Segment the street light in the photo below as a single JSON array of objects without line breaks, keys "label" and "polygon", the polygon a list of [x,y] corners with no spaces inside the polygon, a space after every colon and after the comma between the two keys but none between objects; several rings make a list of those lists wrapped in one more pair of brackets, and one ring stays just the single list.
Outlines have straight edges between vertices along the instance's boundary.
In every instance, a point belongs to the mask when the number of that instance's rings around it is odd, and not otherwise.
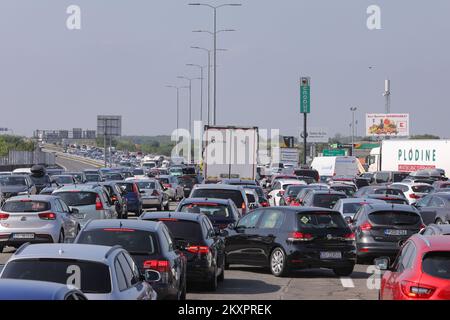
[{"label": "street light", "polygon": [[351,149],[352,153],[352,157],[354,154],[354,147],[355,129],[355,112],[357,111],[357,107],[351,107],[350,110],[352,113],[352,121],[351,126],[352,130],[351,131],[351,141],[352,147]]},{"label": "street light", "polygon": [[[168,88],[176,89],[177,95],[177,101],[176,114],[177,112],[176,120],[177,138],[177,147],[178,145],[179,135],[178,129],[179,131],[179,93],[180,89],[190,88],[186,86],[182,87],[181,87],[170,85],[165,86]],[[178,150],[177,148],[177,152],[178,154]]]},{"label": "street light", "polygon": [[[191,3],[188,5],[195,6],[204,6],[213,9],[214,13],[214,32],[210,33],[214,35],[214,46],[213,50],[214,56],[214,107],[214,125],[216,125],[216,116],[217,96],[216,92],[217,88],[217,33],[218,35],[217,28],[217,9],[228,6],[233,7],[242,6],[242,4],[235,3],[223,4],[218,6],[214,6],[209,4],[199,3]],[[222,30],[220,31],[224,31],[226,30]]]},{"label": "street light", "polygon": [[199,68],[200,70],[200,78],[201,84],[200,89],[201,87],[200,94],[200,120],[203,127],[203,83],[204,75],[203,71],[205,67],[197,64],[186,64],[186,66],[195,67]]},{"label": "street light", "polygon": [[[208,113],[207,111],[208,116],[208,120],[207,122],[209,126],[210,124],[210,118],[211,120],[210,114],[211,108],[210,97],[211,89],[210,91],[211,76],[210,78],[211,70],[211,50],[201,47],[195,46],[190,47],[193,49],[202,50],[208,53],[208,63],[207,82],[207,89],[208,93],[207,95]],[[227,51],[227,49],[216,49],[216,51]]]},{"label": "street light", "polygon": [[189,91],[189,132],[192,139],[192,81],[200,79],[201,78],[190,78],[183,76],[179,76],[176,78],[181,79],[188,80],[189,82],[189,87],[188,85]]}]

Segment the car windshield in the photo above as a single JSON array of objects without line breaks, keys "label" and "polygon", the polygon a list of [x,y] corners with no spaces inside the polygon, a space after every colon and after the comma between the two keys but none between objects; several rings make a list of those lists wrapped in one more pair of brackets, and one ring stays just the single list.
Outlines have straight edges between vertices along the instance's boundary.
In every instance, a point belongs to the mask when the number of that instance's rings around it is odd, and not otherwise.
[{"label": "car windshield", "polygon": [[3,211],[8,212],[14,213],[19,212],[41,212],[50,210],[51,206],[50,203],[42,201],[33,201],[24,200],[20,201],[9,201],[4,204],[2,208]]},{"label": "car windshield", "polygon": [[30,175],[31,180],[36,184],[48,184],[50,183],[50,179],[48,175],[38,176]]},{"label": "car windshield", "polygon": [[95,205],[97,196],[98,195],[94,192],[89,192],[77,191],[69,192],[71,191],[67,192],[58,192],[56,195],[60,197],[68,206],[78,206]]},{"label": "car windshield", "polygon": [[333,212],[299,212],[297,215],[297,219],[300,229],[316,229],[339,228],[347,228],[347,225],[341,214]]},{"label": "car windshield", "polygon": [[365,204],[362,202],[356,202],[352,203],[344,203],[343,206],[343,213],[346,214],[354,214]]},{"label": "car windshield", "polygon": [[226,199],[230,199],[234,201],[235,205],[239,208],[241,208],[244,202],[244,200],[241,191],[237,190],[217,189],[195,189],[192,195],[192,198],[207,198]]},{"label": "car windshield", "polygon": [[140,190],[151,189],[155,189],[156,187],[156,183],[153,181],[147,181],[143,182],[136,182]]},{"label": "car windshield", "polygon": [[212,203],[190,203],[192,204],[187,204],[181,207],[180,212],[186,212],[193,213],[204,214],[212,218],[230,218],[230,211],[227,205]]},{"label": "car windshield", "polygon": [[133,192],[133,184],[131,183],[120,183],[118,184],[121,188],[125,189],[125,192]]},{"label": "car windshield", "polygon": [[133,171],[133,175],[143,175],[145,174],[144,170],[140,169],[134,169]]},{"label": "car windshield", "polygon": [[314,197],[313,202],[313,206],[325,208],[333,208],[339,199],[346,198],[346,196],[345,195],[335,194],[316,194]]},{"label": "car windshield", "polygon": [[177,241],[182,241],[187,242],[192,244],[201,242],[203,237],[202,230],[199,223],[195,221],[191,221],[172,219],[161,219],[166,225],[170,231],[173,237]]},{"label": "car windshield", "polygon": [[68,259],[22,259],[9,262],[5,267],[2,273],[2,278],[9,279],[14,279],[33,280],[50,282],[64,284],[69,284],[72,278],[76,275],[80,281],[80,289],[83,293],[90,294],[105,294],[111,292],[111,286],[110,271],[108,266],[102,263],[93,262]]},{"label": "car windshield", "polygon": [[369,214],[369,218],[374,224],[381,225],[415,225],[419,223],[421,219],[419,215],[413,212],[399,211],[377,211]]},{"label": "car windshield", "polygon": [[98,182],[102,179],[100,179],[100,175],[96,174],[90,174],[85,176],[85,180],[88,182]]},{"label": "car windshield", "polygon": [[425,255],[423,259],[422,266],[423,272],[437,278],[446,279],[450,279],[450,251],[444,252],[430,252]]},{"label": "car windshield", "polygon": [[88,244],[110,246],[120,245],[131,254],[146,254],[148,255],[156,253],[156,245],[153,233],[146,231],[123,228],[107,228],[103,229],[91,230],[81,232],[77,243],[84,244]]},{"label": "car windshield", "polygon": [[61,184],[69,184],[73,183],[73,178],[70,176],[56,176],[52,178],[56,183]]},{"label": "car windshield", "polygon": [[10,176],[0,176],[0,185],[3,186],[26,186],[26,180],[24,177]]}]

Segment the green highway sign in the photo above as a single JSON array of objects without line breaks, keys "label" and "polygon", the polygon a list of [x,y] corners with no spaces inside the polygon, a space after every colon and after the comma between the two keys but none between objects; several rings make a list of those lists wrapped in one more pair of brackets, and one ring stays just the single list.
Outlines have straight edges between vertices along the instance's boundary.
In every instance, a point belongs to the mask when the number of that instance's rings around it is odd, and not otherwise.
[{"label": "green highway sign", "polygon": [[301,80],[300,94],[301,98],[300,112],[305,114],[309,114],[311,111],[310,90],[310,78],[308,77],[302,77]]},{"label": "green highway sign", "polygon": [[331,150],[323,150],[323,156],[326,157],[342,156],[346,156],[346,152],[345,150],[337,149],[333,149]]}]

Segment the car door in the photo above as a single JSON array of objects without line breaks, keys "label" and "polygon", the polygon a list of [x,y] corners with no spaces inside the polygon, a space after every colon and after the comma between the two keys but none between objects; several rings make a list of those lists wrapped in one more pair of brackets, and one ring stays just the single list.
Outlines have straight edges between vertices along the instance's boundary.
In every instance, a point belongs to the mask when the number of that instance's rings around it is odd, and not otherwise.
[{"label": "car door", "polygon": [[54,212],[57,216],[59,221],[61,222],[61,226],[64,232],[65,237],[73,236],[73,235],[70,231],[70,226],[67,215],[63,210],[63,208],[60,200],[59,199],[55,199],[52,204],[52,208]]},{"label": "car door", "polygon": [[226,258],[229,263],[243,263],[252,264],[258,254],[258,248],[256,248],[253,241],[257,234],[255,234],[255,229],[263,212],[262,210],[256,210],[241,218],[238,222],[233,230],[231,230],[230,234],[226,239]]},{"label": "car door", "polygon": [[218,266],[218,272],[220,273],[221,271],[224,267],[224,257],[225,259],[224,252],[224,242],[222,238],[220,236],[216,235],[216,232],[209,218],[205,217],[203,220],[206,230],[207,228],[207,233],[212,242],[212,246],[213,250],[210,251],[215,252],[216,265]]},{"label": "car door", "polygon": [[162,230],[162,234],[166,242],[167,250],[168,250],[167,254],[170,256],[171,260],[170,262],[171,266],[170,279],[168,279],[170,287],[170,296],[177,296],[178,291],[182,289],[182,287],[185,275],[185,267],[180,253],[175,251],[175,245],[172,240],[170,233],[165,225],[163,225]]},{"label": "car door", "polygon": [[127,288],[119,293],[119,300],[144,300],[149,299],[149,293],[145,285],[140,279],[139,271],[134,261],[129,255],[124,252],[120,252],[117,257],[123,272],[127,286]]},{"label": "car door", "polygon": [[427,225],[434,223],[436,216],[436,210],[433,208],[429,206],[431,201],[433,197],[432,195],[428,195],[416,202],[415,206],[421,214],[424,224]]},{"label": "car door", "polygon": [[70,209],[65,202],[60,199],[56,199],[58,200],[61,206],[62,210],[62,217],[64,220],[65,230],[68,231],[64,234],[68,235],[68,232],[72,237],[76,237],[78,230],[77,231],[78,224],[76,220],[72,217],[72,212],[71,214]]},{"label": "car door", "polygon": [[448,202],[447,200],[437,196],[434,196],[430,204],[436,211],[436,216],[435,221],[436,223],[438,218],[443,223],[450,221],[450,211],[449,207]]},{"label": "car door", "polygon": [[278,194],[281,187],[281,183],[278,181],[276,181],[273,186],[272,189],[272,190],[269,194],[269,201],[271,206],[276,206],[276,202],[277,194]]},{"label": "car door", "polygon": [[253,239],[253,243],[258,250],[255,258],[255,262],[259,265],[265,266],[269,260],[270,255],[274,247],[277,243],[279,233],[280,229],[283,224],[285,217],[284,212],[279,209],[271,208],[265,210],[257,226],[254,230],[255,237]]}]

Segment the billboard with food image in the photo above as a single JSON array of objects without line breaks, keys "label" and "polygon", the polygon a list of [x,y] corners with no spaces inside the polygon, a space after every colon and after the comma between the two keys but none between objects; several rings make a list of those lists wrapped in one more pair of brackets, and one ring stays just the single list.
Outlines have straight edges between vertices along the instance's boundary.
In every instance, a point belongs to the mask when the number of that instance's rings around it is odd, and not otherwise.
[{"label": "billboard with food image", "polygon": [[366,114],[366,135],[369,136],[409,136],[409,114]]}]

